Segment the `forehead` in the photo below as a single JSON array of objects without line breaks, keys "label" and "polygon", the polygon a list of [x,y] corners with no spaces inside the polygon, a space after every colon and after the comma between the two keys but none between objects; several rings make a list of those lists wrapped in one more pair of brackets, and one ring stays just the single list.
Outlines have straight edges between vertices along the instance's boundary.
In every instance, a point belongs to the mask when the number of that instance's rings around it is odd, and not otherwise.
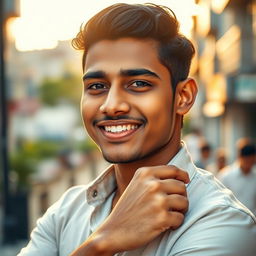
[{"label": "forehead", "polygon": [[86,71],[95,70],[105,68],[110,69],[116,67],[123,69],[128,68],[146,68],[153,69],[161,71],[168,69],[163,65],[161,63],[158,56],[158,45],[156,41],[151,39],[144,39],[144,40],[132,38],[122,38],[115,40],[103,40],[96,43],[90,47],[88,51],[86,56],[84,69]]}]

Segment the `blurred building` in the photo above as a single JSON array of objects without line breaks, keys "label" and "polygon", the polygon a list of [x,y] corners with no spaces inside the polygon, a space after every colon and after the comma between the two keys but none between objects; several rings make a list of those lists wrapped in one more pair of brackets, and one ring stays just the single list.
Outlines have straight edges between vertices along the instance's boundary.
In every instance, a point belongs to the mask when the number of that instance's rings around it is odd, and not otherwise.
[{"label": "blurred building", "polygon": [[256,117],[255,113],[256,105],[256,0],[239,0],[235,1],[221,0],[199,0],[198,3],[199,8],[198,15],[195,19],[195,39],[198,45],[198,80],[200,88],[199,103],[194,110],[197,114],[200,124],[203,124],[205,135],[211,144],[216,147],[223,146],[229,150],[230,161],[234,159],[236,154],[235,149],[235,143],[237,139],[245,136],[256,140],[256,130],[254,126],[256,123]]},{"label": "blurred building", "polygon": [[[57,137],[61,135],[65,129],[66,133],[62,137],[71,133],[73,128],[79,121],[79,106],[75,106],[65,103],[56,107],[50,108],[41,104],[38,94],[39,94],[40,86],[44,78],[52,78],[65,77],[67,71],[76,74],[80,74],[80,56],[72,49],[69,41],[60,42],[55,49],[47,50],[24,52],[19,52],[15,47],[14,41],[10,38],[6,52],[6,64],[8,96],[9,105],[8,106],[10,125],[9,137],[10,150],[14,151],[17,145],[18,139],[42,139],[49,138],[52,131],[52,137]],[[63,119],[66,119],[67,125],[63,126]],[[47,114],[49,118],[46,120]],[[49,122],[50,116],[52,120]]]},{"label": "blurred building", "polygon": [[[8,132],[7,140],[2,142],[8,144],[8,155],[9,165],[5,172],[7,177],[3,183],[0,174],[0,180],[8,189],[8,194],[1,191],[0,198],[2,194],[7,195],[2,206],[2,200],[0,200],[0,242],[13,242],[20,239],[26,239],[28,235],[28,225],[34,216],[32,210],[36,196],[31,201],[28,197],[29,185],[23,190],[17,189],[18,177],[12,167],[11,159],[13,155],[17,156],[21,151],[21,142],[26,142],[42,140],[48,140],[63,141],[72,139],[77,129],[82,126],[79,116],[79,103],[77,106],[64,102],[53,107],[46,106],[40,101],[39,92],[43,79],[65,77],[70,74],[80,75],[81,69],[79,52],[78,54],[72,49],[69,41],[60,42],[56,48],[51,50],[47,50],[24,52],[18,51],[15,46],[15,41],[10,29],[13,21],[13,16],[17,15],[16,11],[19,1],[0,0],[5,3],[5,10],[6,18],[3,25],[5,49],[4,53],[5,75],[5,83],[6,97],[5,112],[8,117]],[[26,176],[29,171],[24,164],[29,156],[23,157],[23,160],[21,155],[19,165],[21,172]],[[35,164],[33,168],[36,173],[39,166]],[[35,179],[38,185],[41,181],[40,179]],[[48,180],[51,184],[53,180]],[[38,198],[43,198],[41,194]],[[82,139],[86,139],[85,135]]]}]

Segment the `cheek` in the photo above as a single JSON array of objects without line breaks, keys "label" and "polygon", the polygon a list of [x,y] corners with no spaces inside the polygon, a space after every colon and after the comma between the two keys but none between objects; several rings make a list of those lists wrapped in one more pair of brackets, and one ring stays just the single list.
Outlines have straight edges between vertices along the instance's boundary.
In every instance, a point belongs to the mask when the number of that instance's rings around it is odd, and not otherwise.
[{"label": "cheek", "polygon": [[91,123],[93,119],[96,115],[98,107],[96,104],[96,102],[84,97],[84,95],[81,100],[81,113],[83,120],[84,124],[88,130],[89,128]]},{"label": "cheek", "polygon": [[172,107],[173,109],[171,97],[167,95],[162,95],[162,93],[159,97],[159,95],[151,95],[153,96],[147,98],[146,100],[140,101],[143,106],[144,111],[145,109],[145,115],[149,122],[154,122],[154,125],[157,126],[167,124],[171,122],[172,120]]},{"label": "cheek", "polygon": [[80,105],[80,108],[81,114],[85,125],[86,115],[88,112],[88,110],[86,113],[86,103],[84,97],[82,97]]},{"label": "cheek", "polygon": [[81,113],[83,121],[84,126],[87,132],[87,133],[93,141],[97,144],[95,131],[92,124],[94,118],[96,114],[95,115],[94,107],[91,105],[93,104],[88,102],[83,99],[82,98],[81,105]]}]

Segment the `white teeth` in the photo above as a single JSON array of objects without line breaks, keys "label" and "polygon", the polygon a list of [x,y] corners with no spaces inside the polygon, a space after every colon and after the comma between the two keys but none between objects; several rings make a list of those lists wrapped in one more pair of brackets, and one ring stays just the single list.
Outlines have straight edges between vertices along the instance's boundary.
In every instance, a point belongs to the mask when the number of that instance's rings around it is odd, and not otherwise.
[{"label": "white teeth", "polygon": [[116,127],[116,131],[119,132],[121,132],[123,130],[121,125],[120,125]]},{"label": "white teeth", "polygon": [[138,128],[138,125],[134,125],[129,124],[127,125],[108,126],[104,126],[105,131],[113,133],[118,133],[128,130],[126,131],[133,130],[134,130]]}]

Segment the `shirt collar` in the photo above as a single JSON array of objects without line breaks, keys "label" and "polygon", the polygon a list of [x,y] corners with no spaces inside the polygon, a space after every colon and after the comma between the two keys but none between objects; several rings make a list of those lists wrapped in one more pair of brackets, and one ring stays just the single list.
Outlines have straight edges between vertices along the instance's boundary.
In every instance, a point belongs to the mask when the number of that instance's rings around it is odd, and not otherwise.
[{"label": "shirt collar", "polygon": [[87,201],[88,203],[96,206],[98,204],[102,203],[116,188],[117,187],[116,182],[114,169],[114,165],[110,165],[108,168],[93,181],[89,184],[87,191]]},{"label": "shirt collar", "polygon": [[190,154],[187,149],[187,147],[184,141],[181,141],[181,147],[179,151],[177,153],[170,161],[168,164],[169,165],[174,165],[179,168],[183,170],[188,172],[190,180],[192,180],[193,177],[195,173],[196,167],[193,162]]},{"label": "shirt collar", "polygon": [[[88,187],[86,197],[87,195],[87,202],[91,205],[97,206],[98,205],[104,202],[106,198],[115,191],[117,186],[116,183],[114,168],[114,165],[111,165],[99,176],[93,181],[90,183]],[[190,155],[184,142],[182,140],[181,145],[181,147],[177,154],[172,158],[168,164],[169,165],[174,165],[183,170],[188,172],[191,181],[193,177],[194,176],[196,167],[195,167],[193,163]]]}]

